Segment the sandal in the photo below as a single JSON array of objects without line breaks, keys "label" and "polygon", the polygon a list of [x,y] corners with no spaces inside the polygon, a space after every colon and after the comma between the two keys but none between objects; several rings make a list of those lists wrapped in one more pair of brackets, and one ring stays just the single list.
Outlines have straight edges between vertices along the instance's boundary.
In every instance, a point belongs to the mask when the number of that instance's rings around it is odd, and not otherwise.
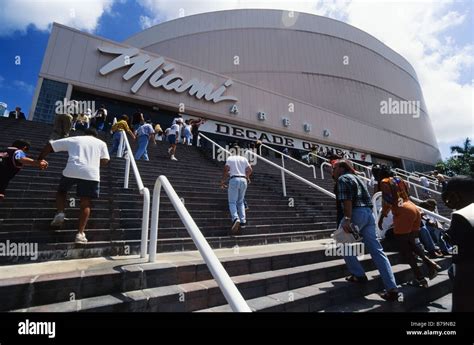
[{"label": "sandal", "polygon": [[359,277],[354,275],[349,275],[351,276],[345,277],[346,281],[356,283],[366,283],[368,280],[369,279],[365,276],[363,276]]}]

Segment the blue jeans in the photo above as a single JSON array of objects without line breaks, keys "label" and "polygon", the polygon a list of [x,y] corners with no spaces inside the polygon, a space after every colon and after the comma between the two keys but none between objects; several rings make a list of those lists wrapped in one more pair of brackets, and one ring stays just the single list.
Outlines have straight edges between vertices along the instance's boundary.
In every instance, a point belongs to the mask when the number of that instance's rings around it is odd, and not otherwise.
[{"label": "blue jeans", "polygon": [[451,250],[451,246],[442,238],[442,235],[443,231],[439,229],[426,225],[426,227],[428,230],[435,244],[436,243],[437,244],[439,248],[442,252],[447,253]]},{"label": "blue jeans", "polygon": [[[396,289],[397,285],[392,271],[390,262],[385,254],[381,245],[376,237],[375,222],[371,208],[365,207],[356,207],[352,209],[352,223],[358,226],[361,234],[363,242],[376,266],[379,272],[386,290]],[[353,275],[359,277],[365,276],[365,272],[362,266],[356,256],[343,256],[349,271]]]},{"label": "blue jeans", "polygon": [[425,227],[427,226],[424,226],[420,228],[420,240],[424,247],[428,252],[433,252],[437,249],[434,242],[429,230]]},{"label": "blue jeans", "polygon": [[246,218],[244,202],[247,186],[247,182],[246,178],[235,177],[230,179],[228,189],[228,196],[229,208],[232,220],[239,219],[241,223],[246,223]]},{"label": "blue jeans", "polygon": [[112,139],[112,147],[110,153],[110,155],[117,153],[119,147],[121,134],[122,131],[118,131],[114,133]]},{"label": "blue jeans", "polygon": [[149,159],[147,151],[147,149],[149,141],[149,136],[147,135],[142,135],[138,137],[138,148],[135,154],[135,158],[136,160],[140,160],[142,157],[143,155],[144,160],[148,161]]}]

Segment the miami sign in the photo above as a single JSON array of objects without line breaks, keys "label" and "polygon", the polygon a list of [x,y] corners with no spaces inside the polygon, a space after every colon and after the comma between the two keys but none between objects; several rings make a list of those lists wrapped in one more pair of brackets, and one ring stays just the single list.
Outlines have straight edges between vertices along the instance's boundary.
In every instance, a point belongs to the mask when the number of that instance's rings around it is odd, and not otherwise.
[{"label": "miami sign", "polygon": [[122,68],[128,67],[128,71],[123,75],[123,79],[127,81],[135,77],[140,75],[137,81],[131,86],[131,93],[137,93],[146,81],[154,88],[162,88],[168,91],[173,91],[179,93],[189,92],[188,94],[197,98],[216,103],[224,101],[239,101],[236,97],[224,95],[225,91],[232,85],[232,80],[228,79],[219,87],[215,90],[213,84],[204,82],[194,78],[188,81],[179,73],[174,72],[175,65],[166,61],[163,57],[159,57],[155,58],[140,52],[138,48],[111,47],[99,47],[98,49],[101,53],[115,55],[119,55],[112,60],[100,69],[99,73],[104,76]]}]

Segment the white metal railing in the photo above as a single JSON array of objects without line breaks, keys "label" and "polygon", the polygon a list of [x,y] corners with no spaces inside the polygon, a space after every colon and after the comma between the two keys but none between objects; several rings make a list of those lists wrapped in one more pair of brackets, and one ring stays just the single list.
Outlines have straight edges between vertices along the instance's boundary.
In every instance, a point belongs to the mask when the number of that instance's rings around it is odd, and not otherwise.
[{"label": "white metal railing", "polygon": [[415,174],[419,176],[423,176],[427,178],[429,182],[433,184],[435,188],[436,189],[439,183],[439,182],[436,177],[419,172],[415,171],[412,173]]},{"label": "white metal railing", "polygon": [[[324,174],[324,170],[323,170],[325,166],[332,168],[331,164],[327,162],[323,162],[320,167],[321,173],[321,179],[325,179]],[[367,182],[372,183],[372,180],[369,178],[367,178],[364,172],[356,171],[355,171],[358,176]]]},{"label": "white metal railing", "polygon": [[325,179],[324,174],[324,166],[329,166],[327,167],[332,168],[331,164],[328,162],[323,162],[320,167],[321,173],[321,179]]},{"label": "white metal railing", "polygon": [[[355,162],[351,160],[349,160],[354,166],[358,166],[366,170],[367,170],[367,176],[372,176],[372,168],[370,166],[366,166],[362,164]],[[366,176],[365,174],[364,172],[364,176]]]},{"label": "white metal railing", "polygon": [[[257,159],[259,159],[264,162],[295,178],[304,183],[333,198],[335,198],[335,194],[313,183],[281,166],[263,157],[252,151],[246,149],[246,153],[250,155],[254,155]],[[286,187],[283,192],[283,194],[286,198]]]},{"label": "white metal railing", "polygon": [[264,144],[261,144],[259,148],[259,155],[262,156],[261,151],[263,146],[264,147],[268,149],[281,155],[282,165],[284,168],[284,157],[285,157],[305,167],[312,169],[314,178],[317,179],[316,172],[314,165],[307,164],[292,157],[269,146]]},{"label": "white metal railing", "polygon": [[410,181],[410,179],[416,179],[419,183],[419,178],[416,177],[411,175],[407,175],[403,173],[401,173],[397,170],[393,169],[395,170],[394,172],[396,176],[398,175],[404,177],[405,177],[405,179],[401,179],[411,186],[413,186],[415,193],[416,197],[419,198],[418,188],[420,188],[434,194],[441,195],[442,193],[436,190],[434,190],[428,187],[426,187],[417,183]]},{"label": "white metal railing", "polygon": [[[290,171],[285,168],[262,157],[254,152],[249,150],[245,150],[246,155],[252,155],[259,159],[276,168],[280,170],[282,174],[282,180],[283,196],[287,197],[286,189],[286,185],[284,177],[284,172],[291,176],[312,187],[333,198],[335,198],[334,193],[330,192],[319,186]],[[215,148],[215,146],[228,153],[230,152],[226,150],[221,146],[206,136],[199,132],[199,136],[205,139],[210,142],[213,146],[213,153]]]},{"label": "white metal railing", "polygon": [[422,173],[414,172],[409,172],[403,169],[397,168],[395,168],[393,169],[395,173],[405,177],[407,178],[410,177],[415,179],[419,182],[421,181],[419,175],[421,175],[427,178],[429,183],[433,185],[436,191],[439,183],[437,179],[435,177],[427,175]]},{"label": "white metal railing", "polygon": [[125,157],[126,163],[124,181],[124,188],[128,190],[129,183],[130,167],[131,165],[140,194],[143,195],[143,209],[142,214],[140,255],[143,259],[146,255],[146,247],[148,239],[149,216],[150,204],[150,193],[148,188],[144,186],[144,185],[139,172],[125,131],[120,131],[121,134],[119,146],[117,153],[117,157],[122,158],[124,154],[124,150],[126,150]]},{"label": "white metal railing", "polygon": [[329,162],[329,159],[326,158],[318,155],[311,152],[308,152],[308,155],[311,155],[321,159],[327,162]]},{"label": "white metal railing", "polygon": [[[417,206],[418,209],[424,213],[434,218],[444,222],[449,226],[451,224],[451,220],[445,217],[434,212],[428,210],[419,206]],[[378,192],[373,195],[372,199],[373,209],[374,216],[377,221],[380,213],[379,208],[377,205],[378,199],[382,198],[382,192]]]},{"label": "white metal railing", "polygon": [[[368,174],[362,171],[357,171],[356,169],[356,174],[358,175],[368,182],[371,182],[372,180],[366,176],[372,176],[372,174],[371,167],[366,166],[349,160],[353,165],[360,166],[365,169],[367,170]],[[326,158],[318,155],[311,152],[307,153],[323,160],[325,161],[321,164],[321,178],[324,179],[324,176],[323,167],[326,166],[332,167],[329,163],[329,159]]]},{"label": "white metal railing", "polygon": [[160,200],[161,189],[163,188],[196,246],[217,283],[233,311],[238,312],[251,312],[251,310],[235,285],[217,257],[194,221],[168,180],[165,176],[161,175],[157,179],[154,186],[153,197],[150,243],[149,250],[149,262],[154,262],[156,259]]}]

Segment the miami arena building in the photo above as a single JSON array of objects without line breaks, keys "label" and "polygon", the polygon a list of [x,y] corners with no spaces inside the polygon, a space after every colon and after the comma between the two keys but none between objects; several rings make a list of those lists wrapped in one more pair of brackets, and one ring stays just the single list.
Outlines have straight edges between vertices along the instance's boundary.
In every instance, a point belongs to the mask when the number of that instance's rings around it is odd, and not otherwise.
[{"label": "miami arena building", "polygon": [[372,36],[343,22],[309,14],[276,10],[248,10],[213,12],[185,17],[159,24],[130,37],[123,42],[116,42],[57,24],[53,26],[42,65],[29,117],[34,121],[53,122],[56,100],[69,99],[95,101],[96,107],[103,103],[111,114],[119,116],[123,113],[131,114],[139,109],[165,129],[177,113],[209,119],[200,129],[221,141],[258,140],[275,146],[308,151],[314,143],[322,153],[328,150],[344,153],[354,160],[370,163],[387,163],[410,170],[428,170],[441,158],[416,72],[404,58]]}]

